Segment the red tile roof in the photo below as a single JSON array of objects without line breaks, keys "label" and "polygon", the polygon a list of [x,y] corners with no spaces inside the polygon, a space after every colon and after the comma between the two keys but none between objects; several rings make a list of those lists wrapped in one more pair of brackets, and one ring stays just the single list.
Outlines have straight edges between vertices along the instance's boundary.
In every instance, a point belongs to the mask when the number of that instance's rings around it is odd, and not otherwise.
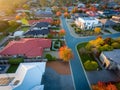
[{"label": "red tile roof", "polygon": [[46,39],[34,38],[25,38],[27,39],[22,39],[19,41],[13,41],[9,42],[9,43],[4,49],[0,51],[0,55],[11,55],[9,56],[14,55],[18,55],[16,54],[20,55],[18,54],[23,55],[24,55],[28,57],[31,57],[42,56],[44,48],[45,49],[46,48],[50,48],[51,46],[51,40],[50,39]]},{"label": "red tile roof", "polygon": [[50,23],[54,20],[51,18],[47,18],[49,19],[45,19],[35,20],[29,20],[29,24],[31,25],[35,23],[42,22],[46,22]]}]

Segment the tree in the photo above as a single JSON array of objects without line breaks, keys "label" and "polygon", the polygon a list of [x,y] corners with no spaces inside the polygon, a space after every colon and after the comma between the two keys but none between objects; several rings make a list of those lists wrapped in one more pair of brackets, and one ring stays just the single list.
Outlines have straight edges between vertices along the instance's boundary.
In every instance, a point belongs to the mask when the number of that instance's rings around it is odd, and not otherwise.
[{"label": "tree", "polygon": [[94,30],[95,33],[98,34],[100,33],[101,29],[102,28],[96,27]]},{"label": "tree", "polygon": [[106,90],[117,90],[116,86],[110,83],[110,84],[107,85]]},{"label": "tree", "polygon": [[71,49],[66,46],[64,46],[59,49],[59,53],[60,59],[61,59],[66,62],[68,62],[72,57],[73,59],[73,54]]},{"label": "tree", "polygon": [[47,3],[47,1],[45,0],[38,0],[40,1],[40,5],[43,7],[45,7]]},{"label": "tree", "polygon": [[23,8],[26,10],[30,9],[29,5],[25,4],[24,3]]},{"label": "tree", "polygon": [[64,31],[66,30],[62,29],[59,31],[59,36],[62,37],[64,36],[66,32]]},{"label": "tree", "polygon": [[76,7],[74,7],[71,12],[72,13],[74,13],[78,12],[78,8]]},{"label": "tree", "polygon": [[61,22],[60,23],[60,19],[59,19],[55,21],[55,25],[58,26],[59,26]]},{"label": "tree", "polygon": [[11,20],[8,22],[10,27],[14,27],[18,26],[18,24],[15,20]]},{"label": "tree", "polygon": [[64,15],[64,17],[69,17],[71,15],[67,12],[65,12]]},{"label": "tree", "polygon": [[57,17],[61,16],[61,12],[59,11],[57,11],[56,14],[56,16],[59,16]]},{"label": "tree", "polygon": [[108,37],[104,39],[105,44],[111,45],[113,40],[112,39],[111,37]]},{"label": "tree", "polygon": [[107,44],[104,45],[99,47],[99,49],[101,52],[104,51],[109,51],[113,50],[113,47]]},{"label": "tree", "polygon": [[6,13],[9,17],[9,15],[13,15],[15,12],[16,11],[12,8],[6,10]]},{"label": "tree", "polygon": [[22,18],[18,15],[16,15],[15,18],[16,20],[20,20]]},{"label": "tree", "polygon": [[93,61],[87,60],[84,64],[86,70],[90,71],[97,70],[98,66],[97,62]]},{"label": "tree", "polygon": [[24,18],[22,18],[21,21],[23,25],[29,25],[28,20]]}]

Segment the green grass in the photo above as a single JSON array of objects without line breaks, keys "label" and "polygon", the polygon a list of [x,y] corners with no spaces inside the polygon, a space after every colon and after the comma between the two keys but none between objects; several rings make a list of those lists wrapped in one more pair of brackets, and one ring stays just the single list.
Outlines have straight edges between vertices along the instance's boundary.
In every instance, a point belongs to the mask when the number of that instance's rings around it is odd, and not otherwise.
[{"label": "green grass", "polygon": [[[77,49],[80,57],[84,67],[84,63],[89,60],[91,61],[95,61],[96,63],[96,61],[93,56],[93,55],[89,53],[88,54],[86,50],[86,53],[82,54],[79,52],[80,48],[83,48],[84,46],[84,49],[87,44],[87,42],[83,42],[85,43],[81,43],[77,45]],[[100,68],[100,66],[97,67]]]},{"label": "green grass", "polygon": [[15,32],[18,27],[10,27],[5,31],[10,32]]},{"label": "green grass", "polygon": [[19,65],[11,65],[7,71],[7,73],[15,73]]},{"label": "green grass", "polygon": [[21,27],[20,30],[24,31],[24,32],[28,31],[30,27]]},{"label": "green grass", "polygon": [[86,46],[87,42],[83,43],[78,44],[77,49],[81,58],[82,62],[83,63],[87,61],[88,60],[93,60],[94,58],[89,54],[88,53],[80,55],[82,54],[79,52],[79,49]]},{"label": "green grass", "polygon": [[77,46],[78,51],[79,49],[86,46],[88,42],[83,42],[85,43],[81,43],[77,45]]},{"label": "green grass", "polygon": [[4,38],[6,37],[4,35],[0,35],[0,41]]}]

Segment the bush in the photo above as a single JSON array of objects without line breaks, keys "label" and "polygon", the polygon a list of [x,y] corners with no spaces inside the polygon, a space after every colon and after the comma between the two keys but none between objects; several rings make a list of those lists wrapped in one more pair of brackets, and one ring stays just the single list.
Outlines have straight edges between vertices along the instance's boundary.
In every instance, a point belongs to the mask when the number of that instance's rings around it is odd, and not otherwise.
[{"label": "bush", "polygon": [[120,48],[120,44],[118,42],[114,42],[113,44],[112,42],[112,47],[115,49],[119,49]]},{"label": "bush", "polygon": [[53,35],[52,34],[48,34],[48,36],[47,37],[51,39],[52,37],[53,39]]},{"label": "bush", "polygon": [[52,55],[50,54],[46,54],[45,59],[46,57],[48,61],[52,60]]},{"label": "bush", "polygon": [[87,60],[84,64],[86,70],[90,71],[97,70],[98,66],[97,62],[93,61]]},{"label": "bush", "polygon": [[46,54],[45,59],[46,57],[48,61],[52,61],[56,60],[56,57],[52,57],[52,55],[50,54]]},{"label": "bush", "polygon": [[77,24],[73,23],[72,22],[71,27],[75,27],[76,25]]},{"label": "bush", "polygon": [[16,65],[21,63],[25,60],[22,58],[13,58],[9,59],[8,63],[11,64]]}]

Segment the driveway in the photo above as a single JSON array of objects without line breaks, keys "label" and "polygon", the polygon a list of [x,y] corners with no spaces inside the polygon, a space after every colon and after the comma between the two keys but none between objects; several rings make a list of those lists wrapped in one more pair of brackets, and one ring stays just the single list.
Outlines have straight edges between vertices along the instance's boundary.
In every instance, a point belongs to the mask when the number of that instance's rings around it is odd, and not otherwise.
[{"label": "driveway", "polygon": [[45,74],[43,76],[42,83],[44,86],[44,90],[74,90],[74,85],[73,87],[72,79],[71,75],[63,75],[59,74],[51,68],[50,67],[46,67]]}]

